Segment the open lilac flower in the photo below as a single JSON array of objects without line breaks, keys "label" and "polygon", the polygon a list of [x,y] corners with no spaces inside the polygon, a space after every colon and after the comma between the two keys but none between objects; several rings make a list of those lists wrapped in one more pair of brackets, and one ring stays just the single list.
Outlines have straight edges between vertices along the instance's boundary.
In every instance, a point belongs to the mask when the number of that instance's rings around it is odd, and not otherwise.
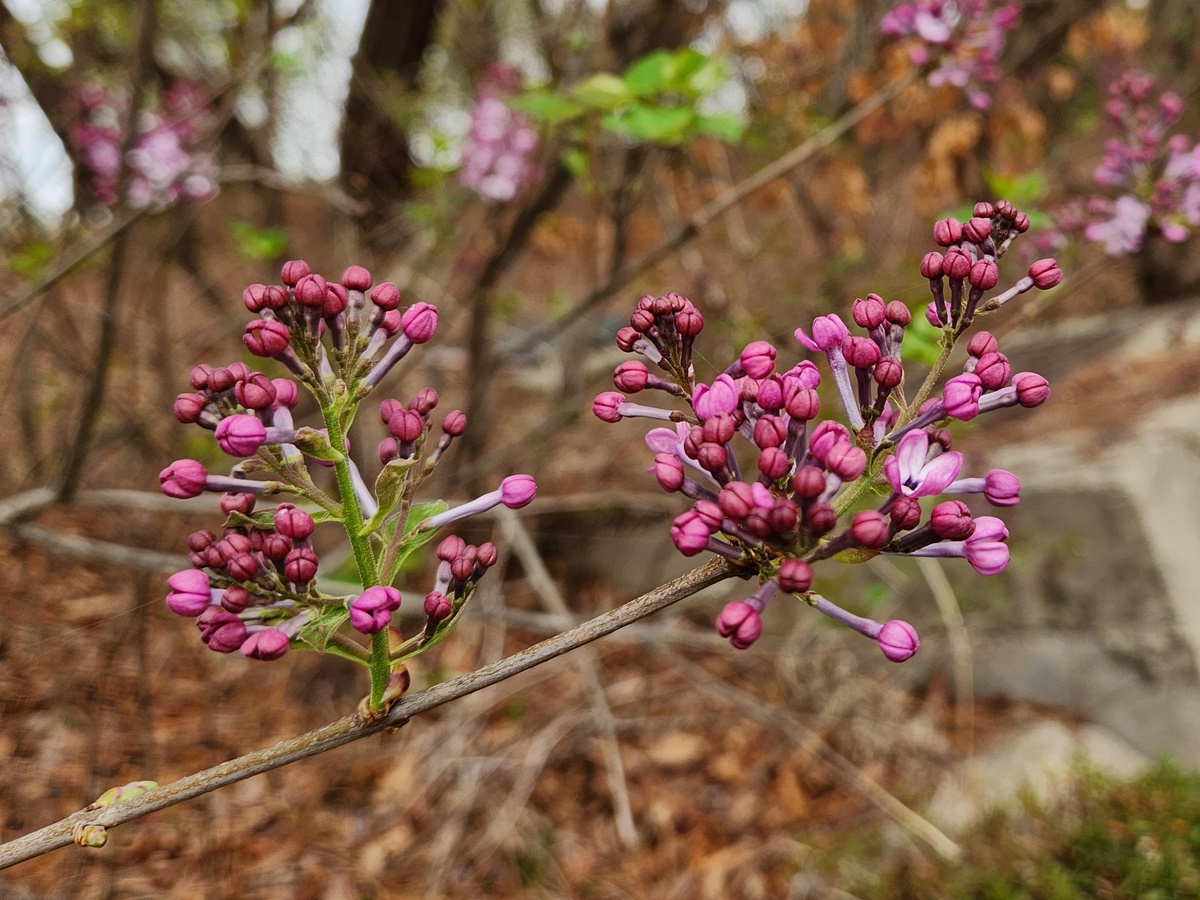
[{"label": "open lilac flower", "polygon": [[528,184],[538,176],[540,171],[535,158],[540,141],[529,120],[506,103],[506,98],[520,87],[520,74],[514,69],[494,62],[489,68],[478,90],[476,102],[471,114],[471,125],[462,150],[462,167],[459,172],[459,181],[487,202],[497,203],[510,201]]},{"label": "open lilac flower", "polygon": [[958,475],[964,459],[959,451],[948,451],[929,458],[930,443],[928,433],[921,428],[908,433],[899,441],[895,454],[884,460],[884,473],[894,492],[913,497],[933,496],[945,492]]},{"label": "open lilac flower", "polygon": [[1007,33],[1017,25],[1020,4],[995,0],[914,0],[899,3],[883,17],[879,28],[885,35],[910,39],[910,57],[914,64],[929,69],[929,85],[936,87],[946,83],[964,92],[971,105],[984,110],[992,103],[985,86],[1001,80],[999,61],[1005,46]]},{"label": "open lilac flower", "polygon": [[[1007,530],[999,518],[974,515],[963,500],[946,500],[925,511],[921,500],[945,493],[981,494],[995,506],[1010,506],[1019,500],[1020,483],[1012,473],[995,469],[982,478],[962,477],[964,454],[952,449],[948,425],[1007,407],[1040,405],[1050,393],[1044,378],[1032,373],[1015,373],[992,335],[982,331],[970,338],[964,370],[950,376],[940,393],[933,374],[910,396],[905,397],[901,346],[912,317],[905,305],[870,294],[852,304],[852,322],[867,333],[858,336],[836,313],[815,318],[811,330],[794,332],[803,349],[824,355],[832,372],[846,425],[824,412],[816,389],[822,379],[810,359],[777,373],[778,352],[757,341],[707,384],[698,384],[691,366],[692,344],[698,332],[689,300],[671,295],[641,298],[628,326],[618,331],[617,346],[655,361],[677,389],[664,394],[691,402],[687,411],[631,404],[620,393],[604,392],[594,401],[594,413],[608,423],[632,416],[671,420],[675,427],[652,429],[645,440],[656,456],[650,471],[663,489],[687,497],[691,506],[674,519],[669,532],[677,549],[687,557],[709,552],[726,558],[760,585],[748,598],[728,604],[717,619],[717,631],[740,650],[752,645],[762,634],[762,613],[777,593],[790,593],[875,642],[889,661],[904,661],[917,652],[920,642],[912,626],[898,619],[882,623],[850,613],[813,591],[813,563],[828,559],[862,562],[877,554],[964,557],[980,574],[996,574],[1008,564]],[[957,341],[964,338],[977,317],[993,314],[1022,292],[1057,286],[1062,275],[1053,259],[1038,260],[1015,284],[988,298],[999,282],[999,260],[1030,223],[1011,203],[977,203],[967,223],[945,218],[933,228],[939,250],[927,254],[919,266],[933,296],[928,317],[942,333],[942,354],[933,372],[942,372]],[[618,367],[613,380],[628,383],[628,367]],[[640,362],[636,386],[650,383]],[[876,494],[875,508],[858,508]]]}]

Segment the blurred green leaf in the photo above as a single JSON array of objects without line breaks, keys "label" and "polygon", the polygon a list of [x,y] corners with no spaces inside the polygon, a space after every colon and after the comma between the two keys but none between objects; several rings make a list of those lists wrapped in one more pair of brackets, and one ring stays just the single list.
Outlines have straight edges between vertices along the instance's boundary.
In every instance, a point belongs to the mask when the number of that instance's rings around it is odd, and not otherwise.
[{"label": "blurred green leaf", "polygon": [[712,135],[728,143],[738,143],[745,132],[745,125],[737,116],[730,113],[718,113],[711,115],[701,115],[696,118],[695,128],[698,134]]},{"label": "blurred green leaf", "polygon": [[49,263],[53,260],[55,253],[53,246],[48,241],[38,240],[33,240],[26,243],[11,255],[8,260],[8,267],[12,273],[28,279],[38,279],[44,274]]},{"label": "blurred green leaf", "polygon": [[627,135],[635,140],[668,144],[677,144],[687,138],[696,117],[694,112],[688,107],[651,107],[637,104],[604,117],[601,124],[608,130]]},{"label": "blurred green leaf", "polygon": [[672,54],[664,50],[657,50],[634,62],[626,71],[623,80],[631,92],[642,97],[653,97],[665,89],[674,63]]},{"label": "blurred green leaf", "polygon": [[287,230],[279,227],[259,227],[242,220],[233,220],[229,225],[230,233],[236,244],[238,251],[245,259],[268,262],[284,256],[288,246],[289,238]]},{"label": "blurred green leaf", "polygon": [[513,108],[536,120],[553,125],[559,124],[582,115],[587,108],[581,103],[560,95],[541,90],[514,97],[510,101]]},{"label": "blurred green leaf", "polygon": [[633,95],[622,79],[611,73],[596,73],[573,87],[570,92],[572,97],[580,103],[601,110],[612,110],[633,99]]}]

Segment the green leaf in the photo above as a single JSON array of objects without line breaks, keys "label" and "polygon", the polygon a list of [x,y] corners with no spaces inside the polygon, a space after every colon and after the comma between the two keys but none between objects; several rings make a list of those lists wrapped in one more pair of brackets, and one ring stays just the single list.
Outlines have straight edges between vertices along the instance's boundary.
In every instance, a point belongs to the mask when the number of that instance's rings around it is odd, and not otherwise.
[{"label": "green leaf", "polygon": [[272,261],[285,255],[290,237],[286,229],[279,227],[265,227],[261,228],[242,220],[235,220],[229,223],[229,232],[236,243],[238,252],[246,259],[260,261]]},{"label": "green leaf", "polygon": [[728,78],[728,72],[723,60],[696,54],[696,56],[680,61],[679,77],[683,82],[681,89],[698,97],[707,96],[722,86]]},{"label": "green leaf", "polygon": [[509,102],[513,108],[527,115],[533,119],[553,125],[557,125],[581,115],[586,111],[586,107],[581,103],[560,95],[546,91],[538,91],[511,98]]},{"label": "green leaf", "polygon": [[671,72],[674,67],[674,56],[666,50],[657,50],[634,62],[626,71],[623,77],[624,82],[634,94],[644,97],[655,96],[666,88]]},{"label": "green leaf", "polygon": [[438,533],[438,528],[416,533],[415,528],[423,521],[446,510],[449,506],[443,501],[437,501],[413,505],[404,524],[404,538],[391,571],[385,574],[383,583],[390,584],[413,553],[434,538]]},{"label": "green leaf", "polygon": [[317,651],[324,652],[332,635],[342,627],[349,618],[349,611],[343,604],[329,608],[314,620],[302,627],[296,639]]},{"label": "green leaf", "polygon": [[368,535],[377,530],[391,513],[402,498],[408,471],[416,462],[415,458],[393,460],[383,467],[376,481],[375,494],[379,504],[378,510],[364,526],[363,534]]},{"label": "green leaf", "polygon": [[623,80],[612,73],[596,73],[573,87],[570,92],[574,99],[585,106],[601,110],[611,110],[631,101],[633,96]]},{"label": "green leaf", "polygon": [[10,256],[8,260],[8,267],[13,273],[29,279],[35,279],[40,278],[55,255],[54,247],[48,242],[40,240],[31,240]]},{"label": "green leaf", "polygon": [[677,144],[686,139],[696,118],[693,111],[686,107],[652,107],[637,105],[603,117],[602,126],[609,130],[626,135],[640,142],[668,144]]},{"label": "green leaf", "polygon": [[698,133],[712,135],[728,143],[736,143],[740,141],[745,131],[745,125],[738,117],[730,113],[718,113],[711,115],[701,115],[697,117],[695,128]]}]

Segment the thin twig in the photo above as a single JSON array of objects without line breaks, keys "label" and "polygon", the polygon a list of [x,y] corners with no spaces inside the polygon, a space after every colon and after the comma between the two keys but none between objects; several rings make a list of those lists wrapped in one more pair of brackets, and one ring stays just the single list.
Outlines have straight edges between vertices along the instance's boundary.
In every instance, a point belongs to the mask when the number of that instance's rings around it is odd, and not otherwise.
[{"label": "thin twig", "polygon": [[[590,647],[580,650],[573,658],[583,677],[585,689],[601,734],[605,738],[601,744],[609,783],[615,825],[622,844],[629,849],[636,848],[640,842],[632,811],[613,715],[607,701],[595,654]],[[505,545],[510,547],[521,561],[531,586],[543,604],[553,613],[570,621],[570,610],[549,573],[532,539],[520,519],[513,511],[500,507],[504,511],[497,514],[505,539]]]},{"label": "thin twig", "polygon": [[[67,454],[58,494],[60,500],[69,501],[78,490],[96,423],[105,398],[109,373],[118,335],[118,314],[129,235],[128,230],[121,230],[113,240],[105,283],[105,292],[101,314],[100,333],[75,435]],[[155,0],[141,0],[136,13],[137,39],[131,70],[131,98],[121,147],[120,164],[116,187],[121,209],[125,209],[130,176],[129,156],[138,135],[139,120],[146,103],[146,82],[153,65],[153,48],[157,21]]]},{"label": "thin twig", "polygon": [[577,627],[475,671],[401,699],[384,718],[375,723],[365,724],[358,715],[351,715],[323,727],[175,781],[144,794],[98,810],[77,812],[58,822],[0,846],[0,870],[71,843],[74,829],[82,825],[99,825],[110,828],[217,789],[407,723],[413,717],[500,682],[615,631],[738,573],[727,560],[716,559],[619,607]]},{"label": "thin twig", "polygon": [[974,703],[973,652],[960,606],[943,568],[936,560],[920,556],[916,562],[932,593],[948,633],[955,681],[955,722],[959,735],[968,739],[969,753],[974,741]]},{"label": "thin twig", "polygon": [[880,89],[835,121],[790,151],[723,192],[703,207],[665,239],[639,259],[623,267],[594,289],[567,313],[541,328],[531,332],[515,353],[526,352],[560,330],[567,321],[574,321],[641,274],[699,235],[705,227],[731,207],[742,202],[757,191],[794,170],[831,144],[916,81],[919,73],[912,73]]},{"label": "thin twig", "polygon": [[6,300],[0,308],[0,321],[16,311],[51,287],[98,251],[106,246],[127,229],[147,214],[147,210],[141,209],[128,213],[109,229],[86,242],[71,254],[40,281],[18,295]]},{"label": "thin twig", "polygon": [[962,848],[926,819],[905,805],[832,747],[819,735],[804,725],[796,715],[783,708],[763,704],[758,698],[719,679],[702,667],[677,654],[677,660],[693,674],[692,684],[722,698],[734,706],[739,712],[755,719],[768,727],[778,729],[789,735],[797,747],[829,766],[853,788],[858,791],[904,828],[927,844],[942,857],[953,862],[961,858]]}]

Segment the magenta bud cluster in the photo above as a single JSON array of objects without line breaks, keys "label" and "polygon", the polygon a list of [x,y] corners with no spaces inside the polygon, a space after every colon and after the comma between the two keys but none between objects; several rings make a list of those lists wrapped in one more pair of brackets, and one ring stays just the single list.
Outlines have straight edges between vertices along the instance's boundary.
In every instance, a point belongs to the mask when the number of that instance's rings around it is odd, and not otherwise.
[{"label": "magenta bud cluster", "polygon": [[[436,306],[418,301],[406,306],[400,288],[389,282],[377,283],[363,266],[349,266],[338,281],[324,278],[301,259],[283,265],[279,285],[251,284],[243,294],[244,305],[258,317],[247,326],[242,339],[250,353],[282,363],[293,377],[273,379],[239,361],[226,366],[196,365],[189,374],[190,390],[176,397],[175,418],[211,431],[221,451],[236,460],[228,474],[215,474],[200,460],[178,459],[159,473],[163,493],[182,500],[217,491],[226,520],[221,531],[198,530],[188,539],[191,570],[171,576],[167,604],[174,612],[195,619],[203,641],[213,650],[273,660],[297,645],[326,650],[335,639],[340,654],[368,663],[374,676],[425,647],[436,631],[443,635],[497,555],[494,545],[467,546],[459,539],[446,539],[460,551],[443,559],[433,593],[446,597],[450,613],[431,600],[428,632],[401,643],[396,657],[383,632],[391,626],[402,595],[389,583],[398,576],[401,562],[438,527],[501,504],[515,510],[531,502],[538,488],[530,475],[511,475],[494,491],[447,511],[445,504],[417,504],[415,494],[468,423],[459,409],[434,418],[441,398],[433,387],[422,387],[407,400],[383,399],[377,407],[384,436],[378,447],[378,471],[365,478],[346,435],[360,404],[407,353],[432,339],[439,323]],[[364,589],[353,597],[323,594],[316,582],[320,562],[313,541],[317,522],[337,522],[350,540]],[[305,411],[300,388],[314,399],[321,420],[312,426],[299,425],[292,416]],[[298,502],[256,509],[260,497],[291,494]],[[349,634],[334,637],[342,624],[373,639],[368,650]],[[424,519],[411,516],[415,507],[427,509]]]},{"label": "magenta bud cluster", "polygon": [[[664,491],[683,494],[691,504],[670,526],[671,541],[682,554],[716,553],[759,578],[760,588],[748,599],[729,604],[717,620],[717,631],[739,649],[752,645],[762,632],[761,614],[771,597],[780,591],[802,597],[819,610],[876,641],[888,660],[903,661],[920,645],[912,626],[896,621],[882,624],[850,614],[814,592],[813,564],[828,557],[860,562],[879,553],[964,558],[981,575],[997,574],[1008,564],[1007,529],[997,517],[976,515],[963,499],[946,499],[924,508],[923,499],[980,494],[989,505],[1003,509],[1019,501],[1020,481],[1009,471],[994,468],[981,478],[963,475],[965,461],[946,426],[1007,406],[1038,407],[1050,394],[1045,378],[1032,372],[1015,372],[994,336],[982,330],[964,338],[976,317],[993,313],[1020,290],[1057,285],[1062,275],[1051,260],[1040,261],[1015,288],[984,300],[999,282],[999,261],[1013,241],[1028,228],[1028,217],[1004,201],[977,204],[968,223],[946,218],[935,225],[933,237],[940,249],[927,254],[919,266],[936,294],[931,317],[943,330],[944,366],[960,337],[968,344],[965,364],[939,387],[932,377],[906,398],[901,347],[912,317],[906,305],[871,294],[852,302],[849,324],[834,312],[795,332],[800,347],[828,362],[833,389],[822,396],[822,372],[810,358],[786,367],[777,348],[764,341],[751,342],[728,367],[706,383],[696,383],[692,370],[693,341],[704,323],[691,301],[674,294],[641,298],[628,326],[617,333],[617,346],[661,369],[657,384],[642,361],[621,363],[613,375],[618,391],[600,393],[592,408],[604,422],[643,417],[670,423],[650,430],[645,439],[655,458],[650,470]],[[650,388],[689,400],[687,411],[630,402],[624,393]],[[827,410],[829,392],[837,396],[841,422]],[[871,509],[859,507],[879,494]]]}]

